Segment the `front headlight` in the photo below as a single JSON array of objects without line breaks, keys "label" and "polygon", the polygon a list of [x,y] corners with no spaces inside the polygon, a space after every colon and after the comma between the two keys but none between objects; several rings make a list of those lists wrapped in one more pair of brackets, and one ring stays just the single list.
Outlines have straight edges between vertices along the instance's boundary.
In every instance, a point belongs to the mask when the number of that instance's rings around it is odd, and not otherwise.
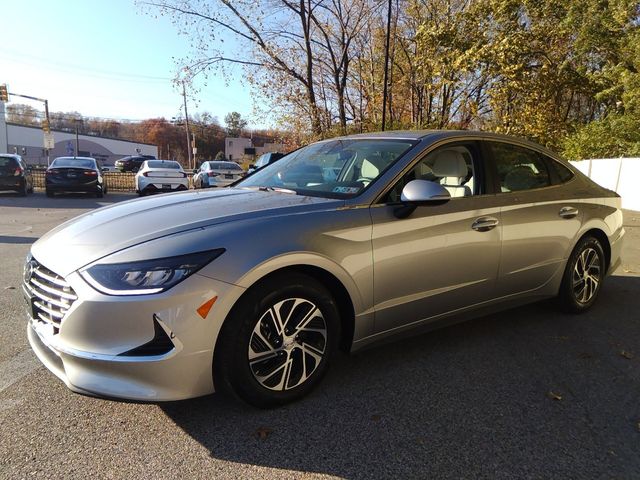
[{"label": "front headlight", "polygon": [[158,293],[169,289],[203,267],[223,253],[225,248],[179,256],[134,262],[109,264],[95,264],[80,271],[80,275],[97,290],[108,295],[137,295]]}]

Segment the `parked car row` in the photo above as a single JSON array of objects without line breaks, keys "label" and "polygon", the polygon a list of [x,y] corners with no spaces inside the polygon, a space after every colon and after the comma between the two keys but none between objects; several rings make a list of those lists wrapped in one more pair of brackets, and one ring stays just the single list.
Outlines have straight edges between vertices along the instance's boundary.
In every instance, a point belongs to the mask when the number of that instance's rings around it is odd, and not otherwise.
[{"label": "parked car row", "polygon": [[[111,171],[124,172],[135,172],[135,188],[138,195],[142,196],[154,193],[162,193],[189,190],[189,182],[188,175],[178,161],[159,160],[150,155],[128,156],[116,162],[115,167],[100,167],[93,157],[57,157],[45,171],[45,183],[46,195],[51,197],[58,193],[81,192],[103,197],[107,192],[104,174]],[[245,172],[238,163],[230,161],[206,161],[197,169],[193,171],[193,188],[225,187],[264,167],[283,157],[282,153],[269,153],[261,156],[255,164],[250,166],[249,172]],[[33,192],[33,179],[31,169],[18,154],[0,154],[0,190],[14,190],[23,196]]]}]

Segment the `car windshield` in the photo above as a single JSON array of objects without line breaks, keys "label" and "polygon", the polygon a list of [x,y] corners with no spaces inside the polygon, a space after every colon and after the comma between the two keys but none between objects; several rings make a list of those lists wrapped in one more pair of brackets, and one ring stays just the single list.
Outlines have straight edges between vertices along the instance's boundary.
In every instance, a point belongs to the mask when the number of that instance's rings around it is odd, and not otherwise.
[{"label": "car windshield", "polygon": [[214,170],[242,170],[242,168],[237,164],[233,162],[210,162],[210,168]]},{"label": "car windshield", "polygon": [[97,168],[96,165],[95,160],[91,159],[71,158],[57,158],[52,162],[51,167],[60,168],[68,167],[83,168],[93,169]]},{"label": "car windshield", "polygon": [[152,160],[147,160],[146,163],[149,168],[156,168],[175,169],[180,170],[181,166],[178,162],[174,161]]},{"label": "car windshield", "polygon": [[236,185],[238,187],[255,187],[289,189],[299,194],[332,198],[352,198],[363,191],[416,143],[409,140],[367,139],[339,139],[316,143],[291,153],[275,163],[271,163]]}]

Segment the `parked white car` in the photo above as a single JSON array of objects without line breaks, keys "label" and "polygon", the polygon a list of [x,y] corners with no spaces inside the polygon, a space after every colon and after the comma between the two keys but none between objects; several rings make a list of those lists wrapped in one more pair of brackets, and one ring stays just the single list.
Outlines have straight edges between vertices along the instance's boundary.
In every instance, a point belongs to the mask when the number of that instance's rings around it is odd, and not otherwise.
[{"label": "parked white car", "polygon": [[148,194],[159,192],[167,192],[188,190],[189,186],[187,175],[180,164],[176,161],[164,160],[146,160],[136,174],[135,178],[136,186],[136,192],[141,196]]},{"label": "parked white car", "polygon": [[209,161],[203,163],[200,168],[193,177],[193,182],[194,188],[222,187],[228,185],[244,177],[245,173],[241,166],[235,162],[227,161]]}]

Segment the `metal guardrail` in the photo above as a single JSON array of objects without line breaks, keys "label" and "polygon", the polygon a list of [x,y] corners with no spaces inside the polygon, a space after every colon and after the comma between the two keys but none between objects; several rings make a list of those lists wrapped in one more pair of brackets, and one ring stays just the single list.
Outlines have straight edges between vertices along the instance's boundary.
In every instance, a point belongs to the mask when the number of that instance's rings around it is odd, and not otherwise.
[{"label": "metal guardrail", "polygon": [[[136,192],[135,181],[135,173],[129,172],[104,172],[103,175],[106,181],[107,191]],[[45,169],[37,169],[33,168],[31,172],[33,181],[34,188],[39,189],[45,189]],[[190,188],[192,188],[192,183],[193,173],[187,173],[189,181]]]}]

